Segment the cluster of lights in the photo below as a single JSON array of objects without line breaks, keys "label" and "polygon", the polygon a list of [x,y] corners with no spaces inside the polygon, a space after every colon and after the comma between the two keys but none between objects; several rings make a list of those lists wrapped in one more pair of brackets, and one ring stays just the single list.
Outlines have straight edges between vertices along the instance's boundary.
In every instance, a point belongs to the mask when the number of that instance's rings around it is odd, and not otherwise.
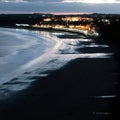
[{"label": "cluster of lights", "polygon": [[89,32],[95,32],[95,28],[93,27],[90,26],[92,25],[75,25],[77,26],[73,25],[70,25],[66,27],[65,25],[59,25],[61,24],[53,25],[48,24],[44,25],[46,24],[42,24],[40,25],[36,24],[34,25],[33,26],[33,27],[38,28],[49,28],[62,29],[67,28],[73,30],[87,30]]},{"label": "cluster of lights", "polygon": [[90,21],[90,22],[94,20],[92,18],[88,18],[76,17],[66,17],[61,19],[64,21],[69,21],[73,22],[78,21]]},{"label": "cluster of lights", "polygon": [[[72,16],[71,16],[65,16],[59,19],[51,17],[47,17],[43,19],[43,21],[38,24],[33,25],[33,27],[38,28],[50,28],[61,29],[65,29],[81,31],[81,30],[91,32],[89,33],[93,33],[95,32],[95,28],[92,23],[93,23],[93,18],[89,17]],[[62,22],[53,23],[53,19],[54,21],[58,21],[60,20],[64,22],[64,24],[60,23]],[[76,25],[75,23],[74,25],[74,22],[78,22],[80,23]],[[82,24],[82,22],[87,22],[84,24]]]}]

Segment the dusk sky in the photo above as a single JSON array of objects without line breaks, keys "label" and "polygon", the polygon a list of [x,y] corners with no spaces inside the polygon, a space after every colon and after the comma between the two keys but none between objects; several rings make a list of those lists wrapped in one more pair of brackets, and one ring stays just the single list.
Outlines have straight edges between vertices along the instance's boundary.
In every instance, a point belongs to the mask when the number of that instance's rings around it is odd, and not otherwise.
[{"label": "dusk sky", "polygon": [[120,14],[120,0],[0,0],[0,13],[21,13],[26,12],[24,13],[31,12],[45,12],[49,13],[53,12],[57,13],[58,12],[62,13],[65,12],[65,13],[72,12],[74,13],[79,12],[96,13],[115,13]]}]

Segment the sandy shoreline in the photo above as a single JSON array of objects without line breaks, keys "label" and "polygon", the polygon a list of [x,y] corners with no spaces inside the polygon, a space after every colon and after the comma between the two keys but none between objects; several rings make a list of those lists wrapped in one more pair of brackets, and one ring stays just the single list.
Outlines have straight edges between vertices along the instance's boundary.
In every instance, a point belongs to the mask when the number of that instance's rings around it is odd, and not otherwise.
[{"label": "sandy shoreline", "polygon": [[[18,98],[12,98],[10,101],[2,102],[0,111],[2,116],[5,120],[9,118],[16,119],[37,119],[37,117],[40,119],[65,119],[80,119],[89,120],[93,118],[99,119],[100,117],[105,118],[111,117],[108,115],[104,115],[105,112],[111,112],[111,105],[114,104],[114,98],[102,99],[93,98],[96,96],[105,96],[114,95],[115,93],[115,88],[114,84],[117,77],[113,75],[113,68],[115,67],[113,63],[115,61],[112,59],[100,59],[102,60],[96,59],[78,59],[69,63],[64,67],[59,70],[54,72],[49,76],[45,78],[36,81],[31,88],[27,90],[20,93],[22,97]],[[103,115],[97,115],[97,112],[103,112]]]},{"label": "sandy shoreline", "polygon": [[[51,74],[47,77],[43,78],[39,78],[32,84],[30,88],[19,93],[18,93],[10,99],[5,101],[1,101],[0,104],[0,110],[1,118],[3,118],[3,120],[12,119],[18,120],[19,119],[29,119],[34,120],[38,118],[42,120],[54,119],[57,120],[76,120],[80,119],[85,120],[99,119],[100,120],[111,118],[112,114],[111,113],[112,105],[114,105],[116,92],[116,88],[115,84],[117,79],[115,72],[117,66],[116,65],[116,61],[113,56],[113,58],[96,58],[92,59],[88,58],[80,58],[72,61],[60,69],[56,71],[51,72]],[[100,96],[107,96],[108,98],[103,98]],[[97,52],[97,47],[95,50],[95,47],[93,51]],[[103,51],[105,50],[101,48],[102,52]]]}]

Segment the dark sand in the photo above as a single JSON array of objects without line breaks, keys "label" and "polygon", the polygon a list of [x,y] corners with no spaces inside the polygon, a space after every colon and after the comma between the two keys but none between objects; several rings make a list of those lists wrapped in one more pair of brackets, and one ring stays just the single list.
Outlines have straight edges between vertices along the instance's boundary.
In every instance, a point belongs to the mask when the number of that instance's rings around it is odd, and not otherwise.
[{"label": "dark sand", "polygon": [[31,87],[27,90],[23,91],[12,98],[8,101],[8,100],[1,102],[0,106],[0,120],[8,120],[6,119],[13,120],[19,120],[17,119],[24,120],[59,120],[102,120],[110,118],[111,116],[110,112],[113,110],[112,107],[114,104],[115,98],[104,98],[106,99],[98,98],[93,97],[95,96],[99,96],[114,95],[116,94],[115,85],[115,84],[117,77],[115,73],[116,66],[115,62],[116,62],[113,58],[101,59],[79,59],[72,61],[65,66],[59,70],[51,73],[51,75],[45,78],[41,78],[37,81],[33,83]]},{"label": "dark sand", "polygon": [[[17,93],[14,96],[7,100],[0,101],[0,120],[117,120],[114,115],[116,115],[117,110],[115,109],[116,99],[115,94],[116,96],[116,83],[118,79],[117,69],[117,65],[116,61],[113,56],[113,58],[80,58],[72,61],[59,70],[55,71],[47,71],[51,74],[47,77],[42,78],[36,77],[37,80],[33,83],[29,89]],[[112,49],[102,48],[87,48],[83,49],[79,49],[75,50],[83,53],[87,53],[106,52],[111,53]],[[104,44],[100,41],[93,41],[100,44]],[[105,98],[101,98],[100,96],[105,96]],[[85,42],[84,44],[90,44]]]}]

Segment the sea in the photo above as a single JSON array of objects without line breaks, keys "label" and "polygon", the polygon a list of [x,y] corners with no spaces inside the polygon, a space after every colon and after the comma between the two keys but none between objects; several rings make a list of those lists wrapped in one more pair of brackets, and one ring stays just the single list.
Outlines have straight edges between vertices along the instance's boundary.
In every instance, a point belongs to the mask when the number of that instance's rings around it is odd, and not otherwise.
[{"label": "sea", "polygon": [[37,80],[41,77],[41,78],[49,76],[50,72],[50,71],[54,71],[59,69],[71,61],[76,59],[79,58],[85,58],[92,59],[97,58],[101,59],[105,58],[106,59],[111,57],[113,53],[112,54],[109,50],[109,45],[100,42],[96,42],[92,39],[84,38],[66,38],[62,37],[62,38],[59,36],[72,35],[76,33],[60,32],[49,32],[45,31],[29,30],[25,29],[5,28],[0,28],[0,100],[3,99],[7,99],[14,95],[15,93],[26,89],[30,87],[33,82]]}]

